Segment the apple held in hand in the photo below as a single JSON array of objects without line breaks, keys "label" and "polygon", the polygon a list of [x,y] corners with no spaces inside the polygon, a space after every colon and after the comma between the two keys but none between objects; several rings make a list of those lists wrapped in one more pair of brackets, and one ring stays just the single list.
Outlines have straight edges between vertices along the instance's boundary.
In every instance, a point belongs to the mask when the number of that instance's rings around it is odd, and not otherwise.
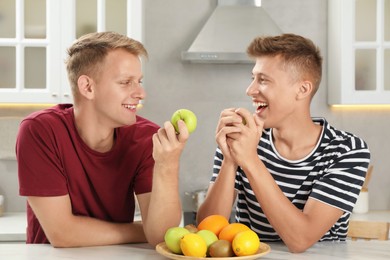
[{"label": "apple held in hand", "polygon": [[164,237],[164,240],[169,250],[176,254],[182,254],[182,251],[180,247],[180,239],[186,234],[190,233],[190,231],[182,227],[172,227],[167,230]]},{"label": "apple held in hand", "polygon": [[191,133],[196,129],[197,125],[197,118],[195,114],[191,111],[187,109],[180,109],[173,113],[173,114],[171,118],[171,123],[172,123],[174,127],[176,132],[179,133],[178,120],[183,120],[185,123],[187,127],[189,133]]}]

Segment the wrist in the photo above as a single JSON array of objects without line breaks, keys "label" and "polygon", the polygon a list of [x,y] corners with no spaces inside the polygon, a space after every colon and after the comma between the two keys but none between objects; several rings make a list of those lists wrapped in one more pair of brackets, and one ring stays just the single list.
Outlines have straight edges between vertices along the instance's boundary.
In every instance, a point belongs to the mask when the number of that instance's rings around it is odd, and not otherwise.
[{"label": "wrist", "polygon": [[222,162],[221,168],[222,167],[228,170],[233,170],[235,172],[237,170],[238,166],[238,164],[236,164],[233,160],[229,160],[225,158]]}]

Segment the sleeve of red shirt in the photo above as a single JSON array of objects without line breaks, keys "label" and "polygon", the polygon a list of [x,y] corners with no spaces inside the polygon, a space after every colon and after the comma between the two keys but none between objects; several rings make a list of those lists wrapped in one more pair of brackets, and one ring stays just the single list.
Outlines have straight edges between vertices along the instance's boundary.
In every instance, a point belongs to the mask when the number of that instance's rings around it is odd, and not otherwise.
[{"label": "sleeve of red shirt", "polygon": [[63,170],[54,138],[55,133],[46,127],[39,121],[32,119],[28,119],[21,122],[16,143],[16,153],[18,164],[19,192],[21,196],[59,196],[67,194],[67,181],[64,175],[62,174]]}]

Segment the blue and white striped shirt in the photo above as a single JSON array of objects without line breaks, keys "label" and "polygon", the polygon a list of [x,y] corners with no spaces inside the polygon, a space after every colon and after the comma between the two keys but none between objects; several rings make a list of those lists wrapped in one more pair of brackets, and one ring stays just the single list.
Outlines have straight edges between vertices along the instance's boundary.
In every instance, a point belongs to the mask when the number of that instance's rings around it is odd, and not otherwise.
[{"label": "blue and white striped shirt", "polygon": [[[349,218],[360,192],[370,160],[370,152],[365,142],[353,134],[335,129],[323,118],[313,118],[313,122],[323,126],[322,134],[317,145],[309,155],[302,159],[295,161],[288,160],[279,155],[272,141],[272,129],[265,129],[262,136],[257,149],[259,157],[263,162],[284,194],[297,208],[302,210],[309,197],[343,210],[344,214],[319,241],[344,241],[347,235]],[[276,241],[281,239],[272,227],[264,214],[260,205],[243,170],[239,167],[236,173],[235,188],[239,194],[236,206],[236,221],[245,224],[257,233],[262,241]],[[218,176],[223,158],[221,150],[217,148],[214,160],[213,174],[210,182],[215,181]]]}]

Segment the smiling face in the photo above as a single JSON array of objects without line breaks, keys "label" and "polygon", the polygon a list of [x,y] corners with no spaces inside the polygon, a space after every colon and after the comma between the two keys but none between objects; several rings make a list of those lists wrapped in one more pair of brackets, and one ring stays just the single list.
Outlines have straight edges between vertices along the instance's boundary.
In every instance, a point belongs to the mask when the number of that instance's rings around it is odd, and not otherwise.
[{"label": "smiling face", "polygon": [[98,122],[112,128],[126,125],[130,125],[136,122],[136,108],[140,101],[145,98],[146,94],[142,86],[142,77],[141,62],[139,57],[130,53],[123,49],[115,49],[108,53],[94,80],[95,84],[92,101]]},{"label": "smiling face", "polygon": [[247,95],[251,97],[256,110],[256,115],[265,123],[264,128],[277,128],[281,126],[281,124],[285,124],[294,120],[297,97],[300,82],[297,79],[297,75],[294,74],[291,69],[284,65],[284,63],[280,56],[264,56],[256,58],[256,63],[252,71],[253,80],[247,89]]}]

